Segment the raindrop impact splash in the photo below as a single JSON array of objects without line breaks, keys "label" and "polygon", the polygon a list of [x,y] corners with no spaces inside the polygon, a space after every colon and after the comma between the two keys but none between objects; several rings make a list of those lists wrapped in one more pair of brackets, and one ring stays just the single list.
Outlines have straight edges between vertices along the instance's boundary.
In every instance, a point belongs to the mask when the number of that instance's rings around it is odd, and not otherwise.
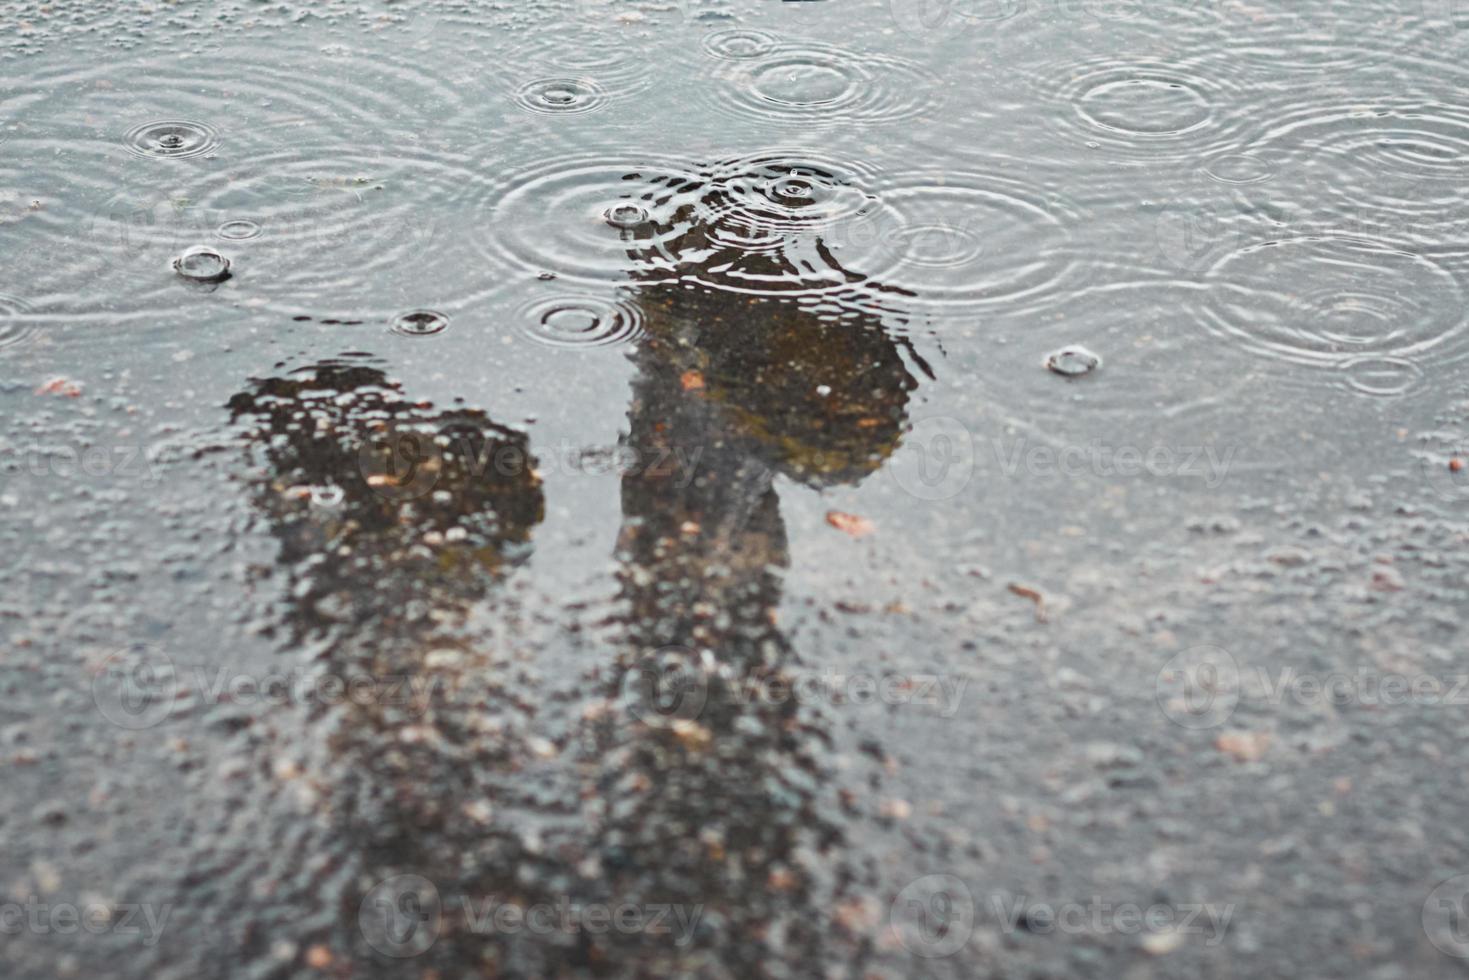
[{"label": "raindrop impact splash", "polygon": [[441,333],[448,327],[449,318],[441,313],[429,310],[416,310],[401,314],[394,318],[391,324],[392,331],[405,336],[416,337],[429,336]]},{"label": "raindrop impact splash", "polygon": [[1221,257],[1208,276],[1217,283],[1205,323],[1218,333],[1254,352],[1291,363],[1337,367],[1366,358],[1416,359],[1431,354],[1440,361],[1454,360],[1466,353],[1465,297],[1456,277],[1427,258],[1382,243],[1361,238],[1325,236],[1292,238],[1252,245]]},{"label": "raindrop impact splash", "polygon": [[773,52],[779,43],[775,35],[763,31],[744,29],[721,30],[705,36],[702,43],[704,51],[713,57],[725,60],[745,60],[763,57]]},{"label": "raindrop impact splash", "polygon": [[25,315],[30,312],[30,307],[22,301],[13,297],[0,294],[0,350],[21,346],[34,338],[35,330],[24,322]]},{"label": "raindrop impact splash", "polygon": [[608,100],[606,93],[594,82],[587,79],[565,78],[552,78],[533,81],[521,87],[516,93],[515,100],[520,107],[532,112],[551,114],[588,112],[602,107]]},{"label": "raindrop impact splash", "polygon": [[212,152],[219,146],[219,137],[214,129],[204,124],[186,121],[161,121],[141,125],[128,132],[124,138],[124,145],[141,156],[180,158],[198,156]]},{"label": "raindrop impact splash", "polygon": [[216,236],[221,240],[234,242],[247,241],[260,237],[263,231],[260,225],[253,221],[245,219],[238,219],[226,222],[217,229]]},{"label": "raindrop impact splash", "polygon": [[607,301],[593,296],[541,300],[523,309],[519,318],[525,333],[535,341],[550,346],[564,348],[598,347],[635,341],[643,332],[642,315],[636,306],[622,301]]}]

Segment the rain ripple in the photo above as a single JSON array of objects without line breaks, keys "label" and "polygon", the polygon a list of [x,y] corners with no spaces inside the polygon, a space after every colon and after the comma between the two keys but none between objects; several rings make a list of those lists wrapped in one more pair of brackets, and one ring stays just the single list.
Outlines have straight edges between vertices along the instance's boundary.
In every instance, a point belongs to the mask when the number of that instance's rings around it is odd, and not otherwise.
[{"label": "rain ripple", "polygon": [[128,132],[124,138],[124,144],[138,155],[176,158],[206,155],[214,151],[219,145],[219,134],[211,127],[201,123],[185,121],[160,121],[141,125]]},{"label": "rain ripple", "polygon": [[0,349],[7,349],[20,346],[34,339],[36,332],[34,328],[25,321],[31,310],[25,302],[11,296],[0,294]]},{"label": "rain ripple", "polygon": [[1469,211],[1461,191],[1469,177],[1469,108],[1443,101],[1396,98],[1355,101],[1340,100],[1294,107],[1272,118],[1255,145],[1282,158],[1283,185],[1277,192],[1299,210],[1311,206],[1306,219],[1323,228],[1368,237],[1422,253],[1463,273],[1469,261]]},{"label": "rain ripple", "polygon": [[606,346],[636,341],[643,334],[643,317],[638,305],[619,299],[611,301],[591,294],[579,296],[560,296],[537,300],[522,308],[516,318],[524,333],[532,339],[547,346],[570,349]]},{"label": "rain ripple", "polygon": [[807,42],[765,46],[759,54],[735,58],[717,52],[728,49],[715,46],[715,56],[727,59],[715,75],[720,84],[704,95],[713,111],[765,124],[788,123],[804,127],[883,123],[912,118],[935,109],[943,102],[944,85],[937,75],[911,61],[874,53],[854,54],[838,47]]},{"label": "rain ripple", "polygon": [[1429,357],[1442,364],[1465,354],[1465,295],[1457,278],[1429,259],[1373,240],[1327,236],[1302,236],[1249,245],[1224,255],[1207,273],[1212,287],[1205,323],[1219,335],[1255,353],[1289,363],[1339,368],[1364,364],[1368,359],[1414,361]]},{"label": "rain ripple", "polygon": [[1053,65],[1031,80],[1042,91],[1050,91],[1055,106],[1046,116],[1069,146],[1081,145],[1150,161],[1191,159],[1218,154],[1234,146],[1246,115],[1247,78],[1229,61],[1209,55],[1165,60],[1148,56],[1116,55],[1094,58],[1058,69]]},{"label": "rain ripple", "polygon": [[[683,163],[666,158],[596,153],[574,158],[545,161],[492,184],[473,188],[476,198],[466,206],[485,217],[471,231],[477,251],[516,271],[552,274],[558,278],[584,282],[626,281],[632,252],[657,253],[661,237],[678,233],[677,214],[693,200],[703,178]],[[630,207],[646,218],[626,225],[615,216],[631,215]]]},{"label": "rain ripple", "polygon": [[588,79],[566,78],[548,78],[529,82],[516,92],[515,101],[521,108],[538,113],[579,113],[592,111],[606,105],[608,98],[605,92],[594,82]]}]

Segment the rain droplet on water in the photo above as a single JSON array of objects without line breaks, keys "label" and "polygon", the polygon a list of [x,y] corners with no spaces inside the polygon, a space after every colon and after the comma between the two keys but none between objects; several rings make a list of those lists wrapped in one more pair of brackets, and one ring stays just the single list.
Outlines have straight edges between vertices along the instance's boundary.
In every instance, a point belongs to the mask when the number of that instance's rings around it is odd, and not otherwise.
[{"label": "rain droplet on water", "polygon": [[217,229],[216,234],[218,238],[228,241],[245,241],[259,237],[262,233],[262,227],[257,223],[247,219],[236,219],[225,222]]},{"label": "rain droplet on water", "polygon": [[1098,355],[1081,346],[1073,346],[1058,350],[1048,355],[1045,361],[1045,367],[1054,373],[1067,377],[1080,377],[1088,375],[1100,367],[1101,359]]},{"label": "rain droplet on water", "polygon": [[444,314],[429,310],[416,310],[399,315],[393,320],[392,331],[407,336],[431,336],[442,332],[448,327],[449,319]]},{"label": "rain droplet on water", "polygon": [[206,283],[218,283],[230,278],[230,260],[219,252],[211,248],[201,246],[189,249],[174,260],[173,267],[181,277],[192,281]]},{"label": "rain droplet on water", "polygon": [[619,204],[608,209],[604,215],[608,223],[612,226],[626,230],[634,229],[646,223],[650,216],[646,209],[634,204]]}]

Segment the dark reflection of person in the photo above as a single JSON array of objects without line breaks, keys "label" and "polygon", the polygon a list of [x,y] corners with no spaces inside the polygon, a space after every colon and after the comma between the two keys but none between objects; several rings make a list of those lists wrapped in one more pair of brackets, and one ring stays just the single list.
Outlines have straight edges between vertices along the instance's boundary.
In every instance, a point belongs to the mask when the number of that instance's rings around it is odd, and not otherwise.
[{"label": "dark reflection of person", "polygon": [[[874,803],[863,791],[880,768],[880,748],[836,779],[832,730],[819,709],[771,694],[788,688],[803,666],[775,618],[789,553],[775,480],[782,477],[808,487],[856,483],[877,470],[898,445],[921,361],[886,330],[880,313],[853,304],[836,317],[771,293],[738,292],[753,278],[767,284],[820,262],[833,283],[867,288],[807,235],[759,251],[719,243],[730,233],[687,211],[675,216],[682,233],[660,235],[679,257],[674,270],[636,254],[630,299],[643,315],[627,445],[637,462],[623,478],[616,658],[588,665],[598,689],[582,711],[558,714],[498,648],[516,646],[516,623],[473,637],[455,628],[526,553],[544,505],[526,439],[467,409],[441,413],[415,405],[373,367],[337,362],[257,383],[230,403],[262,465],[253,497],[281,542],[292,638],[347,668],[447,682],[423,710],[346,703],[321,724],[296,726],[321,745],[279,745],[291,762],[272,761],[268,800],[241,800],[238,837],[267,842],[247,860],[217,855],[193,871],[223,895],[264,893],[287,912],[228,922],[240,956],[293,977],[303,964],[350,959],[350,976],[819,976],[856,972],[884,929],[887,897],[851,836]],[[644,909],[640,927],[562,928],[487,928],[456,902],[463,897],[505,905]],[[406,962],[382,952],[431,919],[433,942]],[[386,936],[362,929],[362,910],[375,901],[386,908]],[[381,883],[421,875],[436,895]],[[654,925],[657,907],[680,910]],[[526,465],[496,466],[508,453]]]},{"label": "dark reflection of person", "polygon": [[802,666],[775,618],[789,552],[775,481],[778,476],[812,487],[856,483],[879,468],[900,442],[910,394],[918,383],[877,313],[837,302],[844,316],[814,310],[782,294],[780,286],[812,275],[843,287],[863,280],[840,267],[818,237],[792,235],[777,248],[750,251],[720,243],[750,238],[745,229],[711,227],[689,207],[671,218],[679,226],[648,229],[661,247],[633,294],[646,328],[636,353],[627,459],[636,462],[622,483],[623,526],[616,546],[625,608],[624,642],[613,684],[637,716],[631,725],[609,720],[597,728],[601,820],[595,838],[615,892],[660,894],[665,901],[704,905],[704,927],[689,951],[664,950],[670,972],[698,964],[707,976],[818,975],[865,956],[883,924],[868,870],[856,867],[845,852],[843,828],[868,801],[834,786],[826,754],[831,736],[819,713],[786,695]]}]

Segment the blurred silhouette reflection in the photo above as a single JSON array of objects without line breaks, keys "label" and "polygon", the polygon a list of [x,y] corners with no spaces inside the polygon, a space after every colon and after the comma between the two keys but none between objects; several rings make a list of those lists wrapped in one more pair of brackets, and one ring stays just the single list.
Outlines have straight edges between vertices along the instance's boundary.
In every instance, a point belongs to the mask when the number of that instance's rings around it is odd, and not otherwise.
[{"label": "blurred silhouette reflection", "polygon": [[[249,809],[287,808],[266,823],[266,854],[206,866],[205,874],[324,914],[292,923],[297,965],[314,945],[350,952],[354,976],[401,976],[402,962],[382,950],[430,926],[434,942],[414,952],[413,969],[446,976],[801,977],[853,973],[870,958],[885,922],[887,897],[867,834],[882,751],[866,744],[871,760],[840,758],[826,710],[787,696],[803,666],[776,618],[789,554],[776,479],[811,487],[856,483],[878,470],[899,444],[922,362],[869,299],[894,294],[838,267],[818,236],[788,232],[778,247],[747,248],[745,231],[692,205],[673,212],[652,256],[629,234],[634,283],[627,292],[644,317],[625,446],[639,462],[623,478],[614,663],[588,665],[597,687],[559,721],[509,654],[521,625],[497,620],[490,633],[458,634],[453,629],[524,554],[545,506],[525,438],[468,409],[439,413],[413,403],[371,366],[337,361],[257,383],[230,403],[262,465],[252,493],[281,543],[292,638],[315,646],[328,661],[445,683],[424,710],[347,703],[305,730],[307,746],[281,745],[310,784],[311,828],[275,782]],[[516,906],[638,907],[639,928],[486,928],[484,901]],[[815,307],[775,284],[820,265],[822,279],[859,293],[828,295]],[[268,926],[240,938],[245,957],[266,957]],[[651,929],[648,909],[679,910]]]},{"label": "blurred silhouette reflection", "polygon": [[[622,482],[623,523],[617,548],[625,610],[624,641],[612,687],[633,721],[617,715],[597,727],[599,821],[597,845],[617,892],[643,893],[656,884],[665,901],[703,904],[705,924],[697,945],[719,976],[815,976],[865,958],[882,925],[872,868],[860,867],[846,830],[865,803],[857,792],[838,790],[830,756],[831,733],[819,710],[788,696],[803,667],[776,619],[789,549],[775,482],[780,476],[810,487],[857,483],[880,467],[899,444],[916,379],[877,311],[836,299],[820,312],[775,288],[809,255],[827,264],[832,282],[857,283],[862,277],[839,269],[819,239],[790,235],[779,249],[750,252],[734,245],[749,234],[703,222],[694,203],[671,218],[683,227],[651,229],[661,251],[642,268],[631,297],[643,312],[645,335],[632,357],[637,369],[629,418],[628,458],[639,461]],[[670,967],[701,961],[687,953]],[[907,360],[927,370],[910,347]],[[756,282],[769,291],[746,292]]]}]

